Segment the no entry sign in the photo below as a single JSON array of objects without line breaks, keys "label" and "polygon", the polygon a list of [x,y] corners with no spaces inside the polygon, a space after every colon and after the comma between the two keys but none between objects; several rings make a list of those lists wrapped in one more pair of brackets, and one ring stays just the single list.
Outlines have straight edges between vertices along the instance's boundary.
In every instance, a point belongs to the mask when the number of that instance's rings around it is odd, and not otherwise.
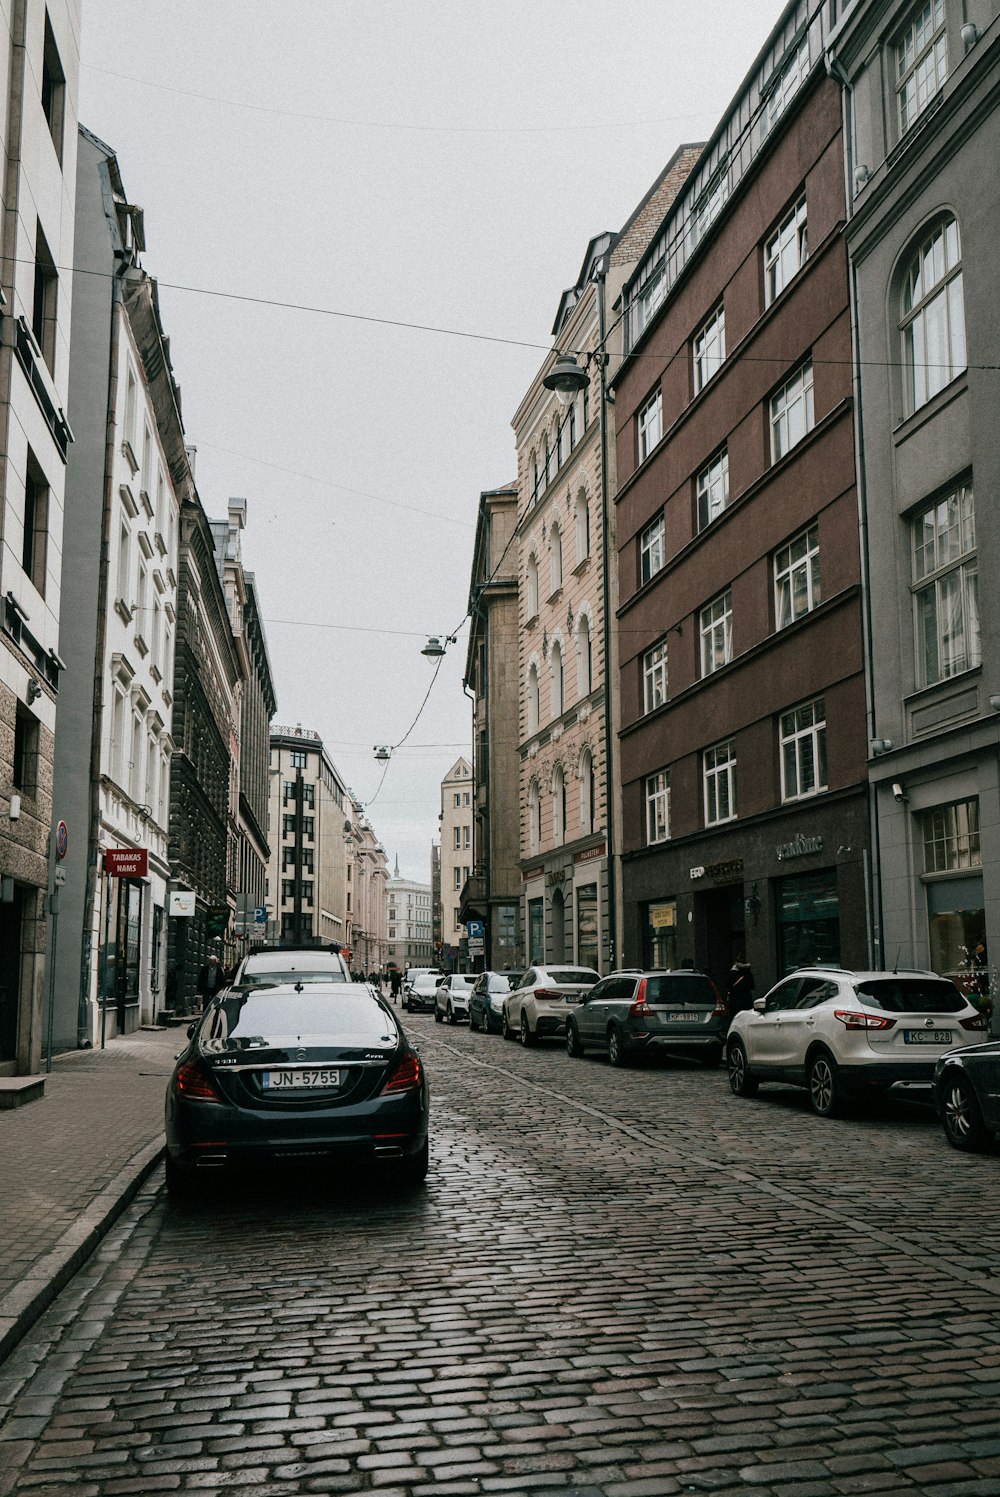
[{"label": "no entry sign", "polygon": [[111,877],[143,879],[148,876],[148,849],[130,849],[116,848],[106,850],[104,854],[104,870]]}]

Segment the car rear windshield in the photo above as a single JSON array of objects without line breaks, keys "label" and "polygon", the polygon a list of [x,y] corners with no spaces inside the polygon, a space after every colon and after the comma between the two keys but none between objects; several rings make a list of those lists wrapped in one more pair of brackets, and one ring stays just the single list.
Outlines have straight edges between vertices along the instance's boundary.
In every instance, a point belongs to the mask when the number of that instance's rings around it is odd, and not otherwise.
[{"label": "car rear windshield", "polygon": [[599,979],[599,973],[589,969],[566,968],[547,969],[547,976],[553,983],[562,984],[595,984]]},{"label": "car rear windshield", "polygon": [[384,1008],[366,992],[348,992],[338,996],[335,1002],[318,994],[277,989],[246,990],[232,989],[207,1016],[201,1035],[202,1048],[213,1050],[219,1041],[240,1046],[256,1044],[273,1045],[371,1046],[397,1042],[398,1034],[394,1021]]},{"label": "car rear windshield", "polygon": [[716,998],[711,982],[706,976],[693,974],[689,975],[667,975],[646,977],[646,1002],[652,1005],[698,1005],[714,1007]]},{"label": "car rear windshield", "polygon": [[244,975],[239,986],[253,987],[300,983],[305,984],[319,984],[344,983],[348,981],[342,971],[303,971],[288,968],[288,970],[252,971]]},{"label": "car rear windshield", "polygon": [[347,981],[344,962],[339,956],[327,953],[304,953],[294,955],[288,952],[259,953],[247,959],[243,971],[246,980],[266,975],[269,980],[287,981],[290,973],[293,982],[298,975],[304,977],[308,974],[317,974],[321,980],[340,982]]},{"label": "car rear windshield", "polygon": [[868,980],[858,985],[857,992],[866,1005],[897,1013],[957,1013],[967,1006],[967,1001],[950,981],[920,978],[890,977],[885,979]]}]

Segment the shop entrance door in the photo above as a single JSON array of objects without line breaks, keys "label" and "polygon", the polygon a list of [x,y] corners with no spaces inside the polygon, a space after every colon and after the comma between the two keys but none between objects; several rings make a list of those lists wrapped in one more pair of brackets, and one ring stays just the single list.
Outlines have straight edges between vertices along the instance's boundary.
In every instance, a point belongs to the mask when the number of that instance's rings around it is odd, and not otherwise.
[{"label": "shop entrance door", "polygon": [[23,889],[15,883],[13,902],[0,903],[0,1064],[16,1060],[22,941]]},{"label": "shop entrance door", "polygon": [[728,973],[735,959],[745,956],[745,921],[743,884],[698,892],[695,896],[695,911],[697,938],[697,965],[712,977],[723,994],[727,991]]},{"label": "shop entrance door", "polygon": [[123,879],[119,881],[117,919],[117,948],[115,966],[115,992],[117,1015],[117,1034],[124,1035],[127,1031],[127,1015],[130,1008],[136,1021],[138,1017],[141,921],[142,883]]},{"label": "shop entrance door", "polygon": [[556,963],[563,963],[566,958],[565,925],[565,903],[562,891],[558,888],[553,890],[551,898],[551,960]]}]

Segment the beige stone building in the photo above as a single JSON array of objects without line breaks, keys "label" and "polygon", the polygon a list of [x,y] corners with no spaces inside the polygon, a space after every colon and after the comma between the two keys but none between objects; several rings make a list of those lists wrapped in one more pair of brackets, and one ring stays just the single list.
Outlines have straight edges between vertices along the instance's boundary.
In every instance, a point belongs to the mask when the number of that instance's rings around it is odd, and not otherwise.
[{"label": "beige stone building", "polygon": [[518,705],[518,552],[516,536],[518,490],[516,482],[480,494],[469,602],[470,632],[465,671],[465,685],[473,694],[475,772],[472,875],[462,888],[460,920],[480,919],[485,927],[484,954],[469,965],[496,970],[519,967],[523,960],[519,826],[519,764],[516,728]]},{"label": "beige stone building", "polygon": [[318,733],[297,727],[272,727],[270,735],[269,861],[267,887],[268,930],[270,939],[299,944],[326,943],[350,944],[350,899],[352,888],[348,878],[353,810],[351,798]]},{"label": "beige stone building", "polygon": [[388,958],[388,904],[387,887],[389,872],[386,852],[364,811],[363,804],[351,798],[351,824],[347,845],[348,941],[352,954],[352,967],[362,971],[382,971]]},{"label": "beige stone building", "polygon": [[466,970],[469,964],[465,944],[466,934],[462,916],[462,889],[471,876],[473,865],[473,768],[465,757],[459,757],[441,783],[440,840],[440,892],[442,963],[446,970]]},{"label": "beige stone building", "polygon": [[434,955],[432,940],[431,897],[431,884],[408,879],[401,876],[397,857],[393,875],[387,880],[387,964],[395,964],[401,972],[411,967],[428,967],[433,965]]}]

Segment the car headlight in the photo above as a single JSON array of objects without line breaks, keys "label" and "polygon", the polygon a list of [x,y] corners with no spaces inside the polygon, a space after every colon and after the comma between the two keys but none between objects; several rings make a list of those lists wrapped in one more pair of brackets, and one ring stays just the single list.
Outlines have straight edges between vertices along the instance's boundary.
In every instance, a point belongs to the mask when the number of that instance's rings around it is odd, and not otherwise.
[{"label": "car headlight", "polygon": [[490,1007],[495,1012],[502,1012],[504,1001],[503,996],[497,995],[490,998]]}]

